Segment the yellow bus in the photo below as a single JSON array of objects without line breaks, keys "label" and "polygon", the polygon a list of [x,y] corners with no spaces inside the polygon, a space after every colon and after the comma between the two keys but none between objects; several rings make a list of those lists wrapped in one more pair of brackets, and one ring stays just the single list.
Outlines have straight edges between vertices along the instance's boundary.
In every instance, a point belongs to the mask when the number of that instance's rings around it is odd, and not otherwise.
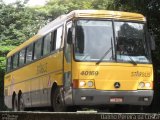
[{"label": "yellow bus", "polygon": [[151,104],[153,97],[153,68],[151,58],[151,42],[149,33],[147,32],[146,21],[145,17],[143,15],[136,13],[122,12],[118,11],[96,10],[76,10],[59,17],[39,30],[37,34],[7,54],[7,65],[6,74],[4,80],[4,91],[5,103],[8,108],[20,111],[32,107],[52,107],[56,111],[65,111],[67,107],[74,106],[87,106],[91,107],[98,106],[121,105],[129,105],[148,106]]}]

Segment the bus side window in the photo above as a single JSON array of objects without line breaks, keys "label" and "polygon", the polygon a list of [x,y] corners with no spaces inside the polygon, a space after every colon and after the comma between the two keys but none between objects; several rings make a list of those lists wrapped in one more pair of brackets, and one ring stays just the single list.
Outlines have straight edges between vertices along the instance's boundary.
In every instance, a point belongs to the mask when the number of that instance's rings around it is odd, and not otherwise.
[{"label": "bus side window", "polygon": [[14,69],[18,67],[18,61],[19,53],[18,53],[14,55],[13,58],[13,69]]},{"label": "bus side window", "polygon": [[52,32],[52,36],[51,47],[51,51],[53,51],[59,49],[60,49],[62,40],[62,33],[63,27],[62,26],[58,28]]},{"label": "bus side window", "polygon": [[11,69],[11,58],[10,56],[7,60],[7,71],[8,73]]},{"label": "bus side window", "polygon": [[26,63],[28,63],[32,61],[33,51],[33,44],[29,45],[27,48],[26,59]]},{"label": "bus side window", "polygon": [[64,53],[67,63],[70,63],[71,61],[71,45],[67,43],[68,31],[72,26],[72,22],[71,21],[67,23],[66,30],[67,28],[66,33],[65,38],[66,36],[65,41],[66,39],[64,48],[65,50],[64,51],[65,55]]},{"label": "bus side window", "polygon": [[62,33],[63,27],[62,26],[57,29],[56,42],[56,50],[59,49],[60,49],[62,40]]},{"label": "bus side window", "polygon": [[22,49],[19,54],[19,66],[22,66],[24,64],[25,60],[25,49]]},{"label": "bus side window", "polygon": [[42,54],[42,39],[39,39],[39,40],[35,42],[34,53],[34,60],[40,58]]},{"label": "bus side window", "polygon": [[51,47],[51,33],[47,34],[44,38],[43,49],[43,55],[49,54],[51,50],[50,51]]},{"label": "bus side window", "polygon": [[51,45],[51,51],[54,51],[56,47],[56,42],[57,30],[56,30],[52,32],[52,36]]}]

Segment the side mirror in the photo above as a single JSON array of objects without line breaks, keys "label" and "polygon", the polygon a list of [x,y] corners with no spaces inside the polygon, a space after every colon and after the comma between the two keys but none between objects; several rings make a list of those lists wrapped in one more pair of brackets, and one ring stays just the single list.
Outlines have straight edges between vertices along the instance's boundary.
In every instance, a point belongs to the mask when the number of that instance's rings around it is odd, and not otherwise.
[{"label": "side mirror", "polygon": [[151,50],[155,50],[156,46],[155,43],[155,39],[154,35],[151,35],[150,38],[150,45],[151,43],[150,47],[151,45]]},{"label": "side mirror", "polygon": [[155,50],[156,47],[155,42],[155,35],[154,35],[152,30],[149,29],[147,32],[147,37],[151,50]]},{"label": "side mirror", "polygon": [[67,38],[67,42],[68,44],[72,44],[72,31],[70,27],[68,30]]}]

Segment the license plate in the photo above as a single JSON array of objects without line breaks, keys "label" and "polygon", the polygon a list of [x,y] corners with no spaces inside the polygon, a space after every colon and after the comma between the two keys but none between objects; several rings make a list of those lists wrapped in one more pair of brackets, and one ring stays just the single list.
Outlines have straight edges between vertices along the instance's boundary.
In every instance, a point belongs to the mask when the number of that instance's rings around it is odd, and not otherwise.
[{"label": "license plate", "polygon": [[113,103],[122,103],[123,101],[123,99],[121,98],[110,98],[110,102]]}]

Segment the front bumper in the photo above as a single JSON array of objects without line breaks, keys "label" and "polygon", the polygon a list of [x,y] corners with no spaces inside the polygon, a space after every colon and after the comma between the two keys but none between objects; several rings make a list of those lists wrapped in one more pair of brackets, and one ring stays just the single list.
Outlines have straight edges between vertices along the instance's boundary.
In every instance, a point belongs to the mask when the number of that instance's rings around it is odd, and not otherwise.
[{"label": "front bumper", "polygon": [[[154,94],[153,90],[146,90],[128,91],[105,91],[93,89],[73,89],[73,104],[76,105],[85,105],[89,106],[96,105],[109,105],[113,104],[136,105],[142,105],[147,106],[151,104],[153,98],[153,94]],[[112,98],[121,98],[124,100],[120,102],[110,102],[111,97]]]}]

